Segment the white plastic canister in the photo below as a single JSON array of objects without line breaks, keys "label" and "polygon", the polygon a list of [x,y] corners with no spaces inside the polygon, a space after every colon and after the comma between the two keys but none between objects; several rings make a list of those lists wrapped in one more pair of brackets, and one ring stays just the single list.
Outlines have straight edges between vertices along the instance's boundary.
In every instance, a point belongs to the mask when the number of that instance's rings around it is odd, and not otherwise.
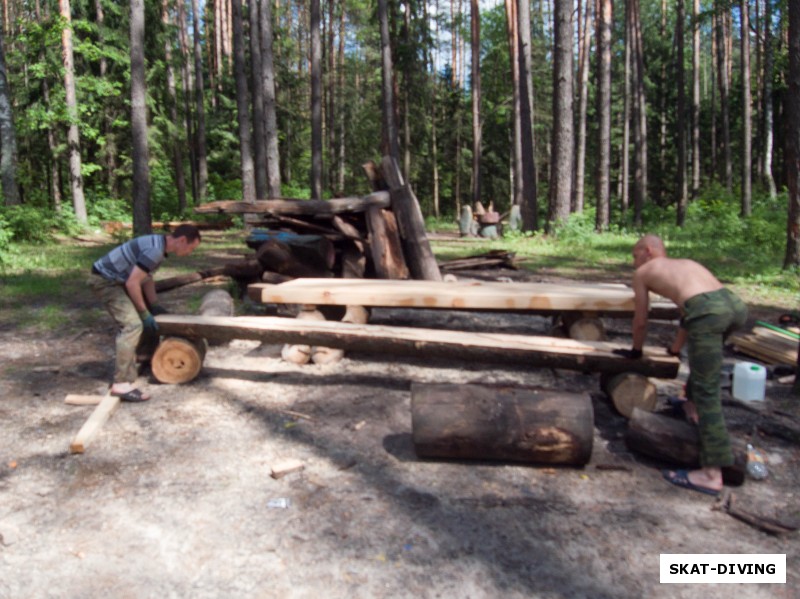
[{"label": "white plastic canister", "polygon": [[766,375],[766,370],[763,366],[749,362],[739,362],[734,365],[732,394],[735,399],[746,401],[763,401],[765,397]]}]

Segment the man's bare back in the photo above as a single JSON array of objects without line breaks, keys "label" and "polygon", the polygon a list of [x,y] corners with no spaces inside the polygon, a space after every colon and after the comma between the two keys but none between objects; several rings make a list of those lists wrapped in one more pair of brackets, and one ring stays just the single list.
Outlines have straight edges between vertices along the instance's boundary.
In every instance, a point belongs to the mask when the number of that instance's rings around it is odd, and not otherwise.
[{"label": "man's bare back", "polygon": [[666,257],[655,257],[638,267],[635,273],[633,281],[634,290],[640,289],[653,292],[671,300],[680,307],[690,298],[699,294],[718,290],[724,287],[710,271],[700,264],[690,259],[674,259]]}]

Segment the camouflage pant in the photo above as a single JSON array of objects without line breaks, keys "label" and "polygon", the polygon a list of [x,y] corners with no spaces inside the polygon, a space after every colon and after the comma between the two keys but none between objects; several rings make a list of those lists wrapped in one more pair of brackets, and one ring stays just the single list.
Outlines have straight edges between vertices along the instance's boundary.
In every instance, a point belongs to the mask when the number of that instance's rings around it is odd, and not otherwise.
[{"label": "camouflage pant", "polygon": [[114,383],[135,382],[138,375],[138,369],[136,363],[136,351],[143,332],[143,325],[136,309],[126,292],[124,285],[109,280],[93,273],[88,280],[88,285],[95,295],[102,303],[114,320],[118,327],[116,338],[116,357],[114,379]]},{"label": "camouflage pant", "polygon": [[717,291],[696,295],[685,302],[682,325],[688,334],[688,352],[690,372],[687,388],[687,395],[696,405],[699,417],[700,455],[700,466],[729,466],[733,464],[730,442],[722,411],[719,386],[722,363],[722,351],[725,338],[734,330],[743,326],[747,318],[747,307],[733,292],[723,288]]}]

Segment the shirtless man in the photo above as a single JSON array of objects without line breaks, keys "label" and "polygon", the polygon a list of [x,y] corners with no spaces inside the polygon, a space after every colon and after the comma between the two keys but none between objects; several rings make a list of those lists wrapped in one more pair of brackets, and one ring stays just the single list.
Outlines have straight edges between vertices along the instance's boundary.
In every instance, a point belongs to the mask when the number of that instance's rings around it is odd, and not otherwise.
[{"label": "shirtless man", "polygon": [[663,241],[655,235],[645,235],[635,245],[633,251],[635,271],[633,282],[635,309],[632,331],[632,350],[618,350],[614,352],[633,359],[640,359],[647,332],[650,291],[670,299],[681,308],[683,316],[678,334],[668,351],[673,355],[678,355],[684,343],[688,342],[689,379],[687,383],[687,394],[691,404],[687,402],[687,415],[698,423],[701,449],[700,454],[701,469],[695,470],[663,470],[662,474],[666,480],[679,486],[713,495],[719,494],[723,486],[721,468],[734,464],[730,441],[722,412],[719,388],[723,343],[728,334],[745,323],[748,309],[737,296],[723,286],[709,270],[691,259],[668,259]]}]

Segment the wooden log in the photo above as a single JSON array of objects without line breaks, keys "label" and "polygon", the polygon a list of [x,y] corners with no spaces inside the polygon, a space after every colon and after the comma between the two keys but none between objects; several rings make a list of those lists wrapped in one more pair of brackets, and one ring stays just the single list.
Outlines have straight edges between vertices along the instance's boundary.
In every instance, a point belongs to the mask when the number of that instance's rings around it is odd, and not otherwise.
[{"label": "wooden log", "polygon": [[409,271],[403,254],[402,245],[395,217],[391,211],[375,207],[366,211],[366,221],[369,234],[369,250],[375,273],[380,279],[409,279]]},{"label": "wooden log", "polygon": [[[300,365],[308,363],[311,359],[312,351],[312,347],[308,344],[286,344],[282,349],[281,354],[282,358],[289,362]],[[324,321],[326,317],[312,306],[308,306],[299,313],[296,318],[300,320],[309,321]]]},{"label": "wooden log", "polygon": [[262,282],[270,284],[277,284],[284,283],[289,281],[294,280],[294,277],[273,272],[266,269],[262,274],[261,278]]},{"label": "wooden log", "polygon": [[365,325],[329,321],[308,323],[301,320],[273,317],[215,317],[164,315],[157,318],[162,334],[184,337],[227,340],[236,339],[253,339],[268,343],[299,343],[378,353],[449,358],[497,363],[513,363],[540,367],[563,368],[589,372],[635,372],[661,378],[672,378],[677,375],[680,362],[660,348],[645,348],[645,357],[637,360],[629,360],[611,353],[620,346],[602,342],[585,342],[547,337],[493,333],[480,333],[431,329]]},{"label": "wooden log", "polygon": [[626,417],[630,418],[634,408],[651,411],[655,408],[657,401],[657,389],[654,383],[645,376],[630,372],[613,375],[601,375],[601,388],[611,399],[613,404],[619,413]]},{"label": "wooden log", "polygon": [[226,266],[198,271],[190,274],[182,275],[160,280],[155,282],[156,292],[161,293],[179,287],[187,285],[217,276],[226,275]]},{"label": "wooden log", "polygon": [[201,301],[199,309],[199,313],[206,316],[232,316],[234,312],[234,304],[233,299],[229,293],[222,289],[216,289],[206,293]]},{"label": "wooden log", "polygon": [[388,190],[389,187],[385,180],[380,166],[376,164],[373,160],[370,160],[363,164],[362,167],[373,191]]},{"label": "wooden log", "polygon": [[318,264],[307,261],[300,257],[287,244],[274,240],[268,240],[261,244],[256,255],[258,261],[264,269],[293,277],[322,277],[331,276],[331,271]]},{"label": "wooden log", "polygon": [[231,201],[220,201],[204,203],[193,210],[198,213],[227,213],[248,214],[271,213],[282,215],[329,217],[335,214],[351,212],[363,212],[371,206],[387,207],[391,204],[390,194],[385,191],[378,191],[363,197],[354,197],[323,200],[280,199],[260,200],[253,202]]},{"label": "wooden log", "polygon": [[121,400],[119,397],[113,396],[109,393],[100,402],[74,438],[70,444],[70,453],[74,454],[79,453],[84,453],[86,448],[94,439],[102,427],[108,420],[117,408]]},{"label": "wooden log", "polygon": [[605,328],[602,322],[599,318],[591,317],[586,317],[578,319],[568,326],[568,335],[571,339],[590,341],[604,341],[606,338]]},{"label": "wooden log", "polygon": [[190,381],[197,377],[201,370],[203,361],[206,351],[206,344],[201,340],[194,340],[178,337],[166,337],[160,342],[151,362],[151,369],[154,376],[159,382],[167,384],[182,384]]},{"label": "wooden log", "polygon": [[592,404],[588,394],[477,385],[433,384],[414,384],[411,389],[412,435],[416,454],[421,457],[506,460],[547,464],[585,465],[591,458],[594,426]]},{"label": "wooden log", "polygon": [[342,278],[363,278],[366,271],[366,255],[355,245],[347,245],[342,249],[341,258],[341,274]]},{"label": "wooden log", "polygon": [[[319,346],[312,347],[311,358],[314,363],[319,365],[335,363],[340,361],[344,356],[344,350],[339,348],[334,348]],[[342,322],[359,324],[364,324],[368,323],[369,313],[363,306],[348,306],[346,312],[342,318]]]},{"label": "wooden log", "polygon": [[389,156],[384,156],[382,163],[382,171],[391,189],[392,210],[397,218],[400,234],[403,244],[404,256],[412,277],[416,279],[436,281],[441,281],[441,275],[426,234],[424,219],[417,199],[410,187],[404,181],[399,168],[394,158]]},{"label": "wooden log", "polygon": [[[626,435],[626,444],[632,451],[676,465],[691,468],[698,468],[700,451],[699,436],[696,426],[684,420],[680,420],[664,415],[633,408]],[[731,442],[735,462],[733,466],[723,469],[723,476],[727,484],[741,484],[744,480],[747,461],[746,443],[732,437]]]},{"label": "wooden log", "polygon": [[364,251],[365,240],[360,230],[356,226],[337,215],[332,217],[332,224],[336,230],[340,232],[344,236],[352,241],[360,251]]},{"label": "wooden log", "polygon": [[286,246],[291,254],[298,260],[304,263],[323,270],[331,270],[335,260],[335,249],[332,241],[325,236],[314,234],[299,234],[291,232],[256,229],[246,239],[247,246],[257,251],[255,258],[259,258],[258,251],[265,242],[270,241],[276,241]]}]

